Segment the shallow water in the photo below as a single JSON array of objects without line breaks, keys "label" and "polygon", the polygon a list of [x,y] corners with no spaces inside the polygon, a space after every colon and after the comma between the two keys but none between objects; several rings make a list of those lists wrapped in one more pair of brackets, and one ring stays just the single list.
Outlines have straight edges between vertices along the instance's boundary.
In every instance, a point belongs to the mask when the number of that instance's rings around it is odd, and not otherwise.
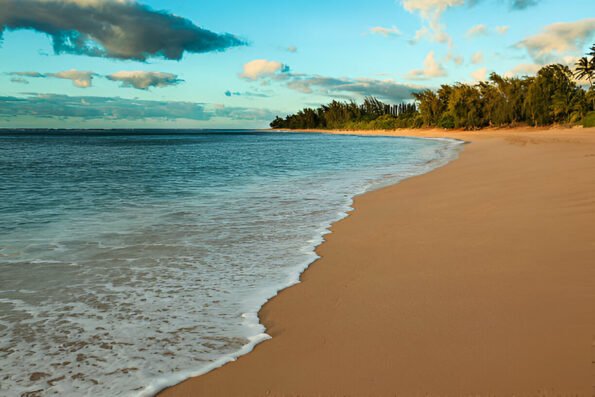
[{"label": "shallow water", "polygon": [[76,132],[39,134],[0,133],[0,387],[0,395],[16,395],[37,390],[41,396],[126,396],[149,395],[165,386],[206,371],[250,350],[253,345],[267,337],[255,314],[263,303],[281,289],[296,282],[302,270],[316,258],[313,250],[331,223],[345,216],[354,196],[367,190],[426,172],[456,157],[459,145],[455,141],[237,131],[164,132],[134,133],[129,131],[92,133]]}]

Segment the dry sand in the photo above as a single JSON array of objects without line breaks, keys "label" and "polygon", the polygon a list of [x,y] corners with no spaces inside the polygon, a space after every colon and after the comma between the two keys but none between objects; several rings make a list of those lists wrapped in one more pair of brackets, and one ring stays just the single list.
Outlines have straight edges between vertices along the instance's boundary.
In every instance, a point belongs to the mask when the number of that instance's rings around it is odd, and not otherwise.
[{"label": "dry sand", "polygon": [[430,173],[356,198],[354,214],[334,225],[330,236],[317,251],[322,257],[303,274],[303,283],[284,291],[261,310],[261,318],[273,339],[258,346],[252,353],[206,375],[192,379],[163,392],[162,396],[515,396],[593,396],[595,383],[594,347],[595,329],[595,129],[549,130],[524,129],[473,132],[414,131],[374,132],[385,135],[450,136],[470,141],[457,161]]}]

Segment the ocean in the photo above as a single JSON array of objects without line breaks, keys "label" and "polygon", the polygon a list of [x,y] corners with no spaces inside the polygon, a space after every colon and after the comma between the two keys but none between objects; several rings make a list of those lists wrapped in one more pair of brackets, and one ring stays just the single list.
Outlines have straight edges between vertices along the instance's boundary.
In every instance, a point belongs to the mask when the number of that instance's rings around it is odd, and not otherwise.
[{"label": "ocean", "polygon": [[346,216],[356,195],[427,172],[457,157],[460,141],[247,131],[45,131],[40,133],[4,131],[0,133],[0,369],[0,395],[18,396],[31,391],[37,396],[150,396],[164,387],[208,371],[251,350],[254,345],[268,338],[256,315],[260,307],[278,291],[298,282],[300,273],[317,258],[315,251],[332,223]]}]

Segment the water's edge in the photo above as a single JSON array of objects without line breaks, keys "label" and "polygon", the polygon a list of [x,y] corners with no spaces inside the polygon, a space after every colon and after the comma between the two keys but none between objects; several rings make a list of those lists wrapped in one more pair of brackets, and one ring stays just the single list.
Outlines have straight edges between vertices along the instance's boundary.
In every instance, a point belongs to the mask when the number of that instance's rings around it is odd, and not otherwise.
[{"label": "water's edge", "polygon": [[[301,278],[304,272],[320,258],[317,252],[319,247],[326,241],[324,236],[332,233],[332,227],[338,222],[350,216],[355,209],[353,205],[356,198],[370,192],[394,186],[405,180],[427,174],[445,166],[458,159],[467,141],[453,138],[435,138],[383,135],[377,137],[404,138],[422,140],[449,141],[454,145],[445,149],[446,153],[440,152],[438,158],[432,160],[432,167],[415,175],[401,178],[395,178],[388,180],[383,183],[371,184],[360,191],[355,193],[350,197],[337,214],[336,218],[321,225],[316,231],[314,237],[307,242],[309,244],[305,252],[310,258],[289,274],[287,283],[279,287],[272,286],[263,302],[258,304],[257,310],[242,314],[246,327],[258,330],[257,334],[248,338],[249,342],[236,352],[224,356],[208,365],[195,370],[188,370],[179,372],[160,379],[156,379],[139,392],[138,397],[154,397],[164,390],[179,384],[191,378],[199,377],[224,366],[251,352],[258,344],[273,338],[266,333],[266,327],[260,322],[260,314],[263,307],[285,290],[302,282]],[[370,137],[366,135],[351,134],[355,136]],[[324,132],[316,132],[312,134],[328,134]]]}]

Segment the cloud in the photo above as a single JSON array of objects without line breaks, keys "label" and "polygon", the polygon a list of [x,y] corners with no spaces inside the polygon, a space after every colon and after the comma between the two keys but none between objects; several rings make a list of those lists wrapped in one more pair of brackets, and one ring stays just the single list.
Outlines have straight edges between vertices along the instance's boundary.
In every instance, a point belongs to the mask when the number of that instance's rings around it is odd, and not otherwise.
[{"label": "cloud", "polygon": [[235,91],[227,90],[224,94],[225,96],[230,97],[238,96],[251,97],[266,98],[271,96],[269,95],[258,92],[252,92],[248,91],[244,92]]},{"label": "cloud", "polygon": [[446,56],[444,60],[445,62],[449,62],[451,61],[455,63],[457,65],[461,65],[464,63],[464,59],[462,56],[454,54],[453,52],[449,51]]},{"label": "cloud", "polygon": [[324,95],[347,98],[355,95],[359,97],[373,96],[385,101],[400,102],[411,99],[413,93],[421,91],[423,87],[400,83],[390,80],[381,80],[362,78],[338,78],[314,75],[315,76],[303,75],[292,75],[288,77],[287,87],[293,90],[307,94],[313,94]]},{"label": "cloud", "polygon": [[564,22],[556,23],[546,26],[543,31],[535,35],[528,37],[515,45],[519,48],[524,48],[535,61],[542,64],[559,59],[561,56],[579,52],[586,42],[595,35],[595,17],[574,22]]},{"label": "cloud", "polygon": [[[440,22],[443,13],[450,8],[458,7],[466,5],[472,6],[483,0],[401,0],[402,7],[409,12],[419,14],[425,25],[420,28],[410,42],[414,44],[427,37],[432,39],[437,42],[452,45],[452,40],[446,32],[446,26]],[[513,10],[521,10],[538,4],[541,0],[506,0],[510,5]]]},{"label": "cloud", "polygon": [[243,71],[239,76],[243,78],[249,80],[257,80],[262,78],[271,77],[279,73],[288,73],[290,69],[288,66],[276,61],[270,61],[263,59],[259,59],[246,63],[243,67]]},{"label": "cloud", "polygon": [[436,61],[434,51],[430,51],[426,56],[424,60],[424,68],[417,70],[413,70],[408,73],[406,78],[413,80],[422,80],[434,78],[439,77],[443,77],[447,75],[446,71],[441,64]]},{"label": "cloud", "polygon": [[74,69],[72,70],[64,71],[56,73],[52,73],[45,75],[48,77],[71,80],[74,86],[81,88],[87,88],[91,87],[92,83],[93,77],[95,73],[88,71],[79,71]]},{"label": "cloud", "polygon": [[231,47],[246,45],[245,42],[228,33],[218,34],[197,26],[190,20],[162,11],[158,11],[132,0],[0,0],[0,37],[4,30],[15,30],[24,29],[37,31],[49,35],[52,40],[55,54],[65,53],[101,57],[144,61],[152,57],[180,60],[185,52],[194,53],[203,53],[224,50]]},{"label": "cloud", "polygon": [[11,82],[19,84],[29,84],[29,81],[27,79],[16,77],[12,77],[10,80]]},{"label": "cloud", "polygon": [[507,34],[510,28],[510,26],[504,25],[502,26],[498,26],[497,25],[496,30],[500,35],[504,35]]},{"label": "cloud", "polygon": [[377,26],[378,27],[374,27],[370,28],[370,33],[380,35],[386,37],[391,37],[400,36],[401,34],[400,30],[396,27],[394,26],[390,28]]},{"label": "cloud", "polygon": [[[400,102],[412,99],[412,93],[419,92],[426,88],[408,84],[399,83],[389,79],[382,80],[367,78],[350,78],[344,77],[340,78],[308,74],[292,73],[287,66],[279,62],[259,60],[250,62],[244,66],[244,72],[241,77],[256,82],[262,79],[267,83],[276,83],[283,84],[289,89],[306,94],[310,94],[348,99],[355,97],[361,98],[368,96],[373,96],[386,101]],[[224,94],[229,97],[241,95],[266,96],[260,93],[242,93],[229,90]]]},{"label": "cloud", "polygon": [[518,10],[522,10],[532,6],[534,6],[538,4],[538,0],[512,0],[511,4],[511,8]]},{"label": "cloud", "polygon": [[479,64],[483,62],[484,58],[483,53],[479,51],[473,54],[471,58],[471,63],[474,64]]},{"label": "cloud", "polygon": [[487,35],[488,31],[487,26],[484,24],[478,24],[469,29],[466,33],[466,36],[471,38],[483,35]]},{"label": "cloud", "polygon": [[213,117],[227,118],[233,120],[258,121],[264,120],[265,121],[269,121],[273,119],[279,112],[269,110],[269,109],[248,108],[242,107],[227,107],[223,105],[218,105],[213,110]]},{"label": "cloud", "polygon": [[187,102],[175,102],[136,100],[115,97],[73,96],[50,94],[30,94],[25,97],[6,97],[0,98],[0,117],[23,116],[32,116],[46,118],[67,118],[72,117],[84,119],[133,120],[138,120],[150,118],[169,119],[178,119],[182,118],[196,120],[206,120],[210,117],[205,112],[204,105]]},{"label": "cloud", "polygon": [[27,71],[23,72],[14,72],[10,73],[10,75],[17,76],[33,78],[42,78],[46,77],[46,75],[42,73],[36,72],[32,72]]},{"label": "cloud", "polygon": [[184,80],[179,79],[177,75],[169,73],[160,72],[138,71],[120,71],[113,74],[106,76],[107,79],[113,81],[120,82],[122,87],[129,87],[143,90],[147,90],[152,87],[162,88],[176,85],[182,82]]},{"label": "cloud", "polygon": [[445,31],[445,27],[441,22],[441,15],[449,8],[465,5],[465,0],[400,0],[404,9],[411,13],[417,13],[427,25],[418,30],[412,42],[417,42],[422,38],[428,36],[438,42],[451,44],[451,39]]},{"label": "cloud", "polygon": [[537,64],[519,64],[512,69],[506,72],[504,75],[506,77],[529,76],[534,75],[543,67]]},{"label": "cloud", "polygon": [[81,88],[91,88],[93,77],[97,75],[93,72],[87,71],[80,71],[72,69],[72,70],[63,71],[55,73],[44,73],[27,71],[21,72],[12,72],[8,75],[17,76],[10,80],[14,82],[28,84],[28,78],[56,78],[60,79],[71,80],[74,86]]},{"label": "cloud", "polygon": [[483,67],[471,73],[471,76],[474,80],[479,81],[485,81],[487,78],[487,68],[485,67]]},{"label": "cloud", "polygon": [[[15,76],[13,79],[17,78],[28,82],[25,78],[54,78],[71,80],[74,86],[81,88],[87,88],[91,87],[93,78],[98,76],[113,81],[120,82],[122,87],[130,87],[143,90],[146,90],[151,87],[156,87],[160,88],[179,84],[182,80],[176,75],[170,73],[158,72],[134,71],[122,71],[106,76],[102,76],[96,73],[89,71],[79,71],[75,69],[71,70],[54,73],[26,72],[13,72],[8,75]],[[14,81],[20,83],[24,81]]]},{"label": "cloud", "polygon": [[226,117],[235,120],[252,120],[269,121],[275,116],[275,111],[252,108],[236,107],[224,107],[198,103],[177,101],[158,101],[127,99],[115,97],[73,96],[50,94],[29,94],[23,97],[0,97],[0,119],[6,121],[21,117],[32,117],[64,120],[73,118],[87,121],[91,120],[110,121],[134,121],[151,119],[174,120],[185,119],[189,120],[206,121],[216,118]]}]

